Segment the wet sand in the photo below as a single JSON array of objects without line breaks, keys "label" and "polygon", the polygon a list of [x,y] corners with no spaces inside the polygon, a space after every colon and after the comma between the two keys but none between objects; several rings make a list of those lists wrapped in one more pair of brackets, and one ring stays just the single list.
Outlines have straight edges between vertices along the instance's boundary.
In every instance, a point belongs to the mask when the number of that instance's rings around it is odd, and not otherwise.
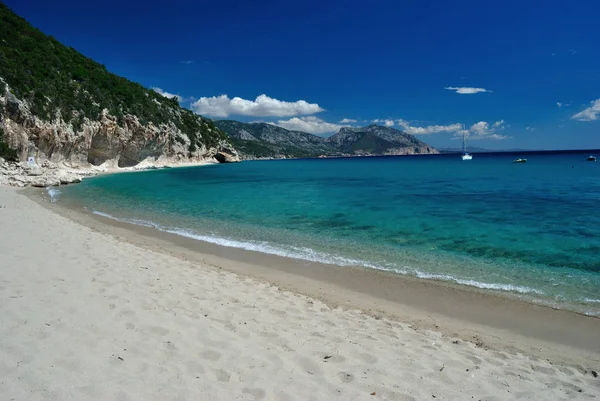
[{"label": "wet sand", "polygon": [[[262,280],[287,290],[317,298],[331,306],[358,309],[375,316],[387,316],[402,320],[420,328],[435,329],[447,334],[482,343],[484,336],[488,347],[502,348],[514,346],[517,341],[523,349],[539,357],[558,361],[575,360],[574,354],[600,362],[600,318],[532,303],[501,292],[496,293],[451,283],[420,279],[393,273],[359,267],[340,266],[311,262],[218,245],[157,230],[153,228],[125,223],[88,212],[77,205],[64,203],[50,204],[42,191],[28,191],[28,196],[66,217],[100,232],[112,235],[148,249],[160,250],[193,262],[204,263],[238,274]],[[564,351],[561,359],[556,352],[560,347]]]},{"label": "wet sand", "polygon": [[9,399],[171,399],[364,400],[481,399],[595,399],[600,392],[600,379],[593,376],[599,365],[600,320],[460,287],[373,271],[316,264],[212,245],[146,228],[128,225],[45,202],[40,191],[28,191],[28,198],[12,189],[0,188],[0,393]]}]

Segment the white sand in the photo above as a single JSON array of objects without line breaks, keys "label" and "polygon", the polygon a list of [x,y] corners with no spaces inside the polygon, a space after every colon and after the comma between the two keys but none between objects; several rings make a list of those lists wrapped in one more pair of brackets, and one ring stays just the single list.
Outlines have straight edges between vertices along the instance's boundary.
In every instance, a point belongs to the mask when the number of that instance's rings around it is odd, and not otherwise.
[{"label": "white sand", "polygon": [[416,331],[399,322],[373,318],[359,312],[328,308],[325,304],[208,266],[197,265],[166,254],[149,251],[81,225],[48,210],[9,188],[0,187],[0,400],[260,400],[500,400],[519,399],[552,400],[594,399],[600,396],[600,378],[594,378],[586,367],[558,366],[523,355],[488,350],[432,332]]}]

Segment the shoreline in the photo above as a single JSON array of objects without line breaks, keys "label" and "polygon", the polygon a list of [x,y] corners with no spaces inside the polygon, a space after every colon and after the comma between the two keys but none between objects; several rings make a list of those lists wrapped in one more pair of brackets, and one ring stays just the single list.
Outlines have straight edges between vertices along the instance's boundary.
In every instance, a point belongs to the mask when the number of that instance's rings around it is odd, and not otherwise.
[{"label": "shoreline", "polygon": [[220,163],[215,159],[204,159],[196,161],[179,161],[159,158],[152,160],[148,158],[131,167],[116,167],[114,160],[108,161],[99,166],[89,165],[71,165],[67,162],[53,163],[46,159],[40,164],[29,165],[25,162],[6,162],[0,159],[0,186],[15,187],[19,188],[30,187],[46,188],[79,183],[86,178],[95,176],[145,171],[168,168],[175,168],[196,167]]},{"label": "shoreline", "polygon": [[[380,272],[394,277],[399,276],[407,279],[425,283],[432,283],[444,287],[448,286],[459,290],[505,298],[515,301],[558,310],[562,310],[586,316],[600,319],[600,309],[591,309],[596,305],[585,305],[578,303],[562,301],[561,303],[551,298],[538,295],[539,290],[526,287],[483,282],[463,283],[461,279],[450,276],[446,279],[442,279],[417,271],[417,273],[403,272],[385,269],[364,261],[348,259],[342,263],[330,262],[323,259],[307,257],[301,254],[296,254],[292,256],[282,248],[278,248],[277,244],[270,245],[265,249],[257,250],[253,243],[224,237],[210,236],[206,237],[201,234],[196,235],[180,231],[176,228],[170,229],[163,227],[156,227],[152,221],[141,221],[133,222],[125,218],[119,218],[100,211],[92,211],[71,198],[66,201],[62,199],[57,206],[62,209],[66,208],[80,214],[97,219],[104,224],[117,224],[135,230],[135,227],[145,227],[160,235],[164,235],[177,243],[177,238],[186,238],[191,244],[197,241],[207,246],[230,249],[234,252],[249,252],[254,254],[263,255],[267,258],[273,257],[303,264],[315,264],[321,266],[332,266],[336,268],[348,268],[356,270]],[[52,204],[58,202],[48,188],[46,188]],[[324,254],[324,258],[336,257],[336,254]]]},{"label": "shoreline", "polygon": [[[581,400],[598,399],[600,360],[593,344],[578,343],[585,329],[597,334],[597,319],[527,305],[414,280],[401,280],[378,272],[310,264],[204,244],[191,239],[188,245],[146,230],[133,230],[124,224],[108,224],[99,217],[78,213],[43,200],[41,191],[0,187],[0,363],[0,393],[8,399],[46,400],[51,399],[182,399],[329,400],[522,399]],[[526,319],[542,333],[514,334],[503,322],[470,322],[481,318],[492,319],[497,311],[514,324]],[[419,301],[451,309],[446,315],[430,312]],[[549,342],[553,330],[569,337],[558,343]]]},{"label": "shoreline", "polygon": [[117,237],[142,248],[156,250],[191,262],[210,265],[214,269],[227,271],[264,282],[292,292],[317,299],[332,307],[341,307],[347,310],[359,310],[378,319],[383,317],[410,324],[416,330],[433,330],[486,348],[530,355],[558,363],[581,364],[582,360],[600,364],[600,342],[596,341],[600,333],[600,318],[577,312],[529,302],[507,294],[500,294],[452,283],[419,278],[366,268],[330,265],[218,245],[161,231],[154,228],[130,224],[92,213],[81,208],[49,201],[45,192],[30,189],[22,192],[37,203],[48,209],[95,231]]}]

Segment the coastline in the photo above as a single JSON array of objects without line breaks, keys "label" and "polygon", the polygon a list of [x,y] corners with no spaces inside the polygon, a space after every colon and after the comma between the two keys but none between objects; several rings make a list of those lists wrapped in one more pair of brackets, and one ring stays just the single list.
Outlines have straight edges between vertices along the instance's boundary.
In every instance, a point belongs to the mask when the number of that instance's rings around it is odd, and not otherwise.
[{"label": "coastline", "polygon": [[[598,319],[515,303],[416,280],[397,280],[377,272],[308,264],[293,267],[289,260],[193,242],[190,250],[178,241],[69,210],[43,200],[39,190],[26,189],[27,197],[13,188],[0,187],[0,270],[0,375],[0,392],[7,398],[39,400],[50,399],[189,399],[339,400],[506,399],[596,399],[600,385],[598,355],[593,345],[577,342],[582,330],[596,332]],[[433,293],[451,309],[453,303],[470,307],[465,313],[484,309],[493,304],[513,316],[527,317],[548,332],[568,326],[570,339],[552,344],[542,332],[530,337],[513,333],[500,322],[487,326],[417,308],[417,298],[424,302]],[[404,293],[410,302],[403,304],[393,296]],[[299,275],[296,267],[312,274]]]},{"label": "coastline", "polygon": [[132,167],[118,167],[115,160],[108,161],[99,166],[89,165],[72,165],[63,161],[57,164],[46,160],[40,164],[36,163],[30,166],[26,162],[10,163],[0,159],[0,186],[19,187],[36,187],[41,188],[80,183],[84,178],[103,175],[142,171],[167,168],[195,167],[220,163],[215,159],[203,159],[195,161],[180,161],[167,158],[149,158]]},{"label": "coastline", "polygon": [[408,276],[395,273],[359,267],[331,265],[219,245],[113,219],[87,211],[76,205],[50,202],[45,191],[28,190],[23,193],[42,206],[95,231],[123,239],[142,248],[156,250],[196,263],[203,264],[261,281],[295,293],[317,299],[334,308],[339,307],[349,310],[358,310],[378,318],[385,317],[406,323],[419,330],[432,330],[492,349],[526,354],[558,363],[581,364],[584,360],[600,364],[600,318],[571,311],[525,301],[510,294],[497,293],[458,284]]}]

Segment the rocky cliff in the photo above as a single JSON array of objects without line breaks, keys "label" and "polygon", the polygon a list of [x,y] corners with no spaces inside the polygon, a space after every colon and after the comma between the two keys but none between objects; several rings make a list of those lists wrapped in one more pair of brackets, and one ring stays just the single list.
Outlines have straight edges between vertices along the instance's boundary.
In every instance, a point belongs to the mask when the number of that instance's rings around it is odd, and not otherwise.
[{"label": "rocky cliff", "polygon": [[[9,85],[5,85],[4,92],[0,92],[0,127],[4,133],[4,140],[11,148],[16,150],[20,160],[25,161],[31,156],[38,165],[47,160],[56,163],[83,167],[103,165],[109,167],[131,167],[143,163],[155,162],[163,164],[212,160],[220,152],[237,155],[231,143],[209,120],[196,116],[200,128],[193,139],[174,124],[176,120],[181,117],[181,112],[190,112],[186,110],[173,110],[172,119],[155,126],[151,121],[143,125],[136,115],[124,114],[122,124],[104,108],[97,119],[84,118],[82,123],[77,127],[65,120],[59,111],[52,120],[41,119],[32,112],[27,102],[19,99],[11,93]],[[214,135],[218,138],[210,142],[204,140],[201,132]]]},{"label": "rocky cliff", "polygon": [[108,168],[143,166],[147,167],[186,163],[223,162],[238,161],[239,157],[229,138],[208,119],[196,115],[180,106],[175,98],[169,99],[138,84],[112,74],[103,66],[37,30],[0,3],[0,132],[4,146],[14,150],[20,161],[32,160],[32,164],[40,168],[47,161],[46,165],[92,172]]}]

